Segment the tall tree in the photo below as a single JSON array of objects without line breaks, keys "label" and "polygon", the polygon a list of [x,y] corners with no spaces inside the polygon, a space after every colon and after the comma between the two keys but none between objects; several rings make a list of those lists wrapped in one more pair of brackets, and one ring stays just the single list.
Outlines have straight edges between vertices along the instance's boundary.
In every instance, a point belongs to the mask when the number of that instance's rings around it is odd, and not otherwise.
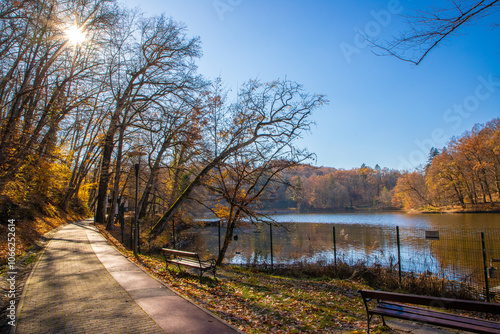
[{"label": "tall tree", "polygon": [[311,122],[309,118],[312,111],[326,102],[323,95],[308,95],[299,84],[285,79],[267,83],[262,83],[256,80],[249,80],[241,89],[238,95],[238,101],[228,107],[223,106],[223,101],[219,92],[208,97],[209,102],[206,111],[209,116],[207,120],[206,145],[207,157],[203,167],[192,181],[164,215],[160,218],[151,231],[150,235],[154,238],[162,232],[167,222],[171,220],[176,212],[193,191],[214,168],[232,157],[238,152],[250,146],[263,148],[268,147],[279,147],[299,137],[305,131],[309,130]]},{"label": "tall tree", "polygon": [[433,203],[430,201],[427,186],[426,188],[425,176],[422,171],[414,171],[414,172],[402,174],[398,180],[395,188],[394,189],[394,200],[398,205],[398,201],[404,207],[408,209],[416,209],[430,205],[433,206]]},{"label": "tall tree", "polygon": [[200,56],[199,38],[188,38],[184,27],[176,22],[163,16],[144,19],[133,14],[129,14],[114,35],[109,55],[109,73],[111,87],[115,103],[103,142],[103,153],[101,161],[96,214],[95,221],[103,224],[105,219],[106,199],[110,177],[109,169],[117,131],[125,109],[132,109],[134,114],[139,115],[152,105],[159,103],[162,98],[168,95],[199,87],[199,79],[194,75],[195,67],[193,59]]},{"label": "tall tree", "polygon": [[[86,103],[93,92],[89,89],[90,79],[96,73],[98,50],[101,33],[114,23],[114,8],[110,1],[104,0],[78,1],[3,1],[0,6],[0,53],[2,57],[0,92],[0,193],[4,190],[6,185],[18,175],[30,168],[43,161],[56,161],[59,157],[54,150],[57,144],[57,136],[62,123],[72,112]],[[69,33],[70,29],[86,35],[92,46],[83,43],[79,46]]]}]

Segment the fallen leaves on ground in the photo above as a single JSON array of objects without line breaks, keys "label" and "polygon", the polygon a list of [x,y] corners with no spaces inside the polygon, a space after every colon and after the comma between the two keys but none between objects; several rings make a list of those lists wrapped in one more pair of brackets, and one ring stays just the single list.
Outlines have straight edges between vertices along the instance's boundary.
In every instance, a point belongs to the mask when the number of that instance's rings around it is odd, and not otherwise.
[{"label": "fallen leaves on ground", "polygon": [[273,275],[271,273],[234,266],[227,266],[217,271],[217,279],[205,276],[201,278],[197,275],[171,265],[167,271],[163,259],[141,255],[136,258],[115,240],[109,240],[133,261],[144,267],[148,271],[180,294],[187,297],[247,333],[363,333],[366,328],[366,314],[362,301],[357,292],[358,289],[367,287],[353,281],[324,278],[320,280],[304,279]]}]

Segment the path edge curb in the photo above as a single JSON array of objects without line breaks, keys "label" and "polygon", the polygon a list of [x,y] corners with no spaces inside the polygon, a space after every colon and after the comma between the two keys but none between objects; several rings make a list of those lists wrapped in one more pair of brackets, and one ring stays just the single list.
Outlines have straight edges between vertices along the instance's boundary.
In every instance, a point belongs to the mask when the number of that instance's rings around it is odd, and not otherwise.
[{"label": "path edge curb", "polygon": [[[247,334],[241,330],[234,325],[223,319],[209,310],[198,304],[190,298],[183,295],[173,289],[164,282],[152,275],[140,265],[133,261],[127,256],[126,256],[116,247],[103,235],[99,229],[94,227],[96,232],[100,234],[103,239],[107,242],[109,246],[113,247],[118,253],[140,269],[150,277],[178,296],[182,298],[198,308],[207,314],[220,321],[229,327],[241,334]],[[109,270],[103,265],[110,274]]]}]

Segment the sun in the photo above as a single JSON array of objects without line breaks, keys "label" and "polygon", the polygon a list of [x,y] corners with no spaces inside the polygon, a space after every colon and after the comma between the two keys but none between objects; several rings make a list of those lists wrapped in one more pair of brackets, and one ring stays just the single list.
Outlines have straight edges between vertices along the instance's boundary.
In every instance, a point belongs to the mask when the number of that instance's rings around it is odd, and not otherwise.
[{"label": "sun", "polygon": [[65,34],[69,42],[75,46],[84,42],[86,37],[86,33],[81,30],[82,29],[76,26],[77,25],[72,25],[65,30]]}]

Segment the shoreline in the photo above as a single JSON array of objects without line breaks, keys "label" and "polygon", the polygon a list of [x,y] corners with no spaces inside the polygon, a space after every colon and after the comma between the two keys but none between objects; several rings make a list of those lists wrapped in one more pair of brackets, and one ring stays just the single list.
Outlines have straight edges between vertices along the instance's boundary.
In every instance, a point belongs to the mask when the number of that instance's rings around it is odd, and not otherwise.
[{"label": "shoreline", "polygon": [[349,213],[393,213],[416,214],[439,214],[470,213],[500,213],[500,206],[485,208],[451,208],[447,207],[431,209],[387,209],[365,208],[356,208],[341,210],[303,210],[301,211],[294,209],[266,210],[259,212],[263,214],[326,214]]},{"label": "shoreline", "polygon": [[[412,215],[422,214],[426,215],[439,214],[496,214],[500,213],[500,207],[495,207],[493,208],[472,209],[454,208],[437,208],[432,210],[428,209],[410,209],[406,210],[404,209],[386,209],[360,208],[344,210],[305,210],[301,211],[294,209],[264,210],[259,212],[260,214],[267,215],[276,215],[299,214],[346,214],[350,213],[354,214],[365,213],[398,213]],[[208,218],[200,213],[195,214],[195,220],[217,220],[216,216]]]}]

